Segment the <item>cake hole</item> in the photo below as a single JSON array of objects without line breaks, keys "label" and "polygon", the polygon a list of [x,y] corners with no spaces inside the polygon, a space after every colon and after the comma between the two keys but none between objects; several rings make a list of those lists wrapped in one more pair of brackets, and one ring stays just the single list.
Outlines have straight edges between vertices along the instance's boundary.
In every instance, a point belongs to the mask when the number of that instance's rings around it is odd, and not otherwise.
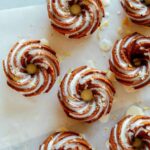
[{"label": "cake hole", "polygon": [[131,56],[131,62],[133,66],[138,67],[139,67],[146,64],[145,60],[145,56],[142,54],[133,54],[135,55]]},{"label": "cake hole", "polygon": [[76,15],[76,16],[80,14],[81,13],[81,9],[80,5],[76,4],[74,4],[70,6],[70,11],[72,15]]},{"label": "cake hole", "polygon": [[134,149],[136,150],[140,150],[142,148],[143,144],[142,140],[139,138],[135,138],[132,144]]},{"label": "cake hole", "polygon": [[87,102],[93,100],[94,97],[92,91],[90,89],[86,89],[81,92],[81,96],[82,100]]},{"label": "cake hole", "polygon": [[142,0],[140,1],[146,5],[146,6],[150,6],[150,0]]},{"label": "cake hole", "polygon": [[27,73],[32,75],[37,73],[38,69],[36,65],[34,64],[28,64],[26,67],[26,69]]},{"label": "cake hole", "polygon": [[134,58],[133,61],[133,65],[136,67],[138,67],[142,65],[142,61],[138,58]]}]

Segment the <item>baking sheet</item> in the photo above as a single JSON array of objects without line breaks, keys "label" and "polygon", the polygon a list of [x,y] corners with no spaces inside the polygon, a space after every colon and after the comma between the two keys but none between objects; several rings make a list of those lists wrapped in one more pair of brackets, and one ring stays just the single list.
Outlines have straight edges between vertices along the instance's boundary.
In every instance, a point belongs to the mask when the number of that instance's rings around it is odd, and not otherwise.
[{"label": "baking sheet", "polygon": [[[21,144],[25,145],[34,139],[41,137],[37,142],[31,142],[32,148],[29,146],[24,147],[21,145],[19,149],[37,149],[46,136],[47,135],[59,129],[65,128],[84,134],[86,138],[93,146],[97,150],[103,149],[103,150],[107,149],[107,142],[111,128],[124,114],[130,105],[141,105],[139,107],[150,106],[149,100],[150,96],[150,85],[136,92],[128,93],[123,86],[118,83],[114,82],[117,91],[109,120],[105,123],[98,121],[92,124],[86,124],[71,119],[66,116],[61,107],[58,100],[57,95],[58,88],[60,81],[66,72],[71,70],[79,66],[84,65],[94,66],[99,69],[104,70],[108,70],[108,60],[110,56],[110,52],[105,52],[101,49],[100,40],[104,39],[109,40],[109,42],[113,44],[115,40],[120,38],[121,27],[122,21],[121,21],[125,16],[118,0],[113,0],[113,3],[106,7],[106,17],[103,23],[103,29],[99,30],[90,37],[77,40],[66,39],[65,37],[56,32],[51,29],[47,14],[46,5],[36,6],[0,11],[0,62],[4,59],[12,45],[18,40],[22,39],[41,39],[45,38],[49,40],[51,46],[57,53],[60,60],[61,74],[52,90],[48,94],[44,94],[33,98],[26,98],[12,90],[7,86],[1,63],[0,64],[0,141],[0,149],[18,149],[15,147]],[[132,24],[127,28],[122,29],[127,33],[137,31],[146,35],[150,35],[150,28],[143,28]]]}]

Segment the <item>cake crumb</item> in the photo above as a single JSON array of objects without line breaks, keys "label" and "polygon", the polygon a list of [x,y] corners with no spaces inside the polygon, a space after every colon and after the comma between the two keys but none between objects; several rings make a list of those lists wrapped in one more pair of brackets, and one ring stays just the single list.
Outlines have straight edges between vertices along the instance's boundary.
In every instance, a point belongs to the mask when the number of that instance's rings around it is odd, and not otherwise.
[{"label": "cake crumb", "polygon": [[115,75],[112,71],[108,70],[106,73],[107,78],[112,81],[115,81],[116,79]]},{"label": "cake crumb", "polygon": [[105,132],[108,132],[109,130],[108,126],[107,128],[106,126],[104,129]]},{"label": "cake crumb", "polygon": [[129,26],[130,24],[129,18],[127,17],[125,17],[122,22],[122,25],[125,26]]},{"label": "cake crumb", "polygon": [[128,29],[126,29],[125,32],[126,35],[132,34],[134,32],[132,30]]},{"label": "cake crumb", "polygon": [[96,68],[96,63],[92,60],[88,60],[87,63],[88,66],[94,68]]},{"label": "cake crumb", "polygon": [[58,59],[60,63],[63,62],[64,59],[65,58],[59,55],[57,55]]},{"label": "cake crumb", "polygon": [[102,0],[102,2],[105,7],[109,6],[111,2],[109,1],[111,0]]},{"label": "cake crumb", "polygon": [[69,68],[67,72],[68,74],[72,72],[72,68]]},{"label": "cake crumb", "polygon": [[43,38],[43,39],[40,40],[43,45],[50,46],[50,44],[48,40]]},{"label": "cake crumb", "polygon": [[58,59],[61,63],[66,57],[72,56],[71,55],[71,53],[67,51],[62,51],[64,52],[59,52],[57,53]]},{"label": "cake crumb", "polygon": [[104,28],[109,26],[109,20],[105,20],[104,22],[103,20],[99,28],[100,31],[104,29]]},{"label": "cake crumb", "polygon": [[107,140],[105,144],[107,149],[109,149],[110,145],[109,147],[110,143],[109,145],[109,140]]},{"label": "cake crumb", "polygon": [[71,52],[67,51],[62,51],[58,52],[59,54],[60,55],[66,57],[71,56]]},{"label": "cake crumb", "polygon": [[142,108],[144,109],[142,110],[146,111],[150,110],[150,107],[146,106]]},{"label": "cake crumb", "polygon": [[105,14],[105,18],[106,16],[108,18],[110,15],[109,11],[108,13],[107,11]]},{"label": "cake crumb", "polygon": [[118,33],[119,35],[123,34],[123,30],[122,27],[119,27],[118,29]]},{"label": "cake crumb", "polygon": [[111,118],[111,119],[115,121],[117,118],[117,116],[116,115],[112,115]]},{"label": "cake crumb", "polygon": [[57,77],[59,78],[57,79],[59,84],[60,84],[62,80],[61,77]]},{"label": "cake crumb", "polygon": [[133,106],[129,107],[126,113],[126,116],[131,115],[144,115],[143,109],[135,105],[131,105]]},{"label": "cake crumb", "polygon": [[59,128],[55,131],[58,132],[62,132],[67,131],[69,130],[65,127],[60,127],[62,128]]},{"label": "cake crumb", "polygon": [[101,50],[106,52],[110,51],[112,46],[112,42],[111,41],[107,39],[104,39],[100,41],[99,46]]},{"label": "cake crumb", "polygon": [[111,114],[106,114],[108,115],[105,115],[100,118],[100,122],[103,123],[107,123],[109,121],[110,115]]},{"label": "cake crumb", "polygon": [[127,93],[132,93],[137,91],[132,87],[131,86],[127,86],[123,85],[124,88]]}]

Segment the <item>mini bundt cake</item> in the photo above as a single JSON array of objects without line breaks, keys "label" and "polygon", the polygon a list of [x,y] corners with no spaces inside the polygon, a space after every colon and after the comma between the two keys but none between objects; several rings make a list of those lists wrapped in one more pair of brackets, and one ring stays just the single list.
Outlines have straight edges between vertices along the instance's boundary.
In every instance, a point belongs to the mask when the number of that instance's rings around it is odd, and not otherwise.
[{"label": "mini bundt cake", "polygon": [[17,42],[12,48],[9,53],[6,60],[3,61],[3,66],[5,74],[7,78],[7,84],[13,89],[17,91],[22,93],[25,96],[33,96],[38,95],[45,92],[49,92],[52,87],[53,86],[60,71],[59,64],[58,60],[57,59],[56,54],[49,46],[45,45],[39,40],[32,40],[28,41],[24,40],[20,40],[22,41]]},{"label": "mini bundt cake", "polygon": [[88,123],[96,121],[103,116],[108,114],[110,111],[112,106],[114,94],[115,94],[115,90],[111,82],[106,76],[106,73],[100,71],[96,69],[87,67],[88,66],[82,66],[75,69],[75,70],[70,73],[66,74],[62,81],[60,85],[60,88],[58,94],[59,99],[62,106],[64,110],[68,116],[74,119],[83,121]]},{"label": "mini bundt cake", "polygon": [[148,116],[141,116],[137,115],[139,116],[129,116],[125,117],[118,122],[115,126],[116,127],[112,128],[109,140],[110,146],[110,150],[149,150],[150,148],[150,117]]},{"label": "mini bundt cake", "polygon": [[114,46],[112,50],[112,56],[110,60],[110,69],[115,75],[117,80],[121,83],[125,85],[134,89],[138,89],[150,84],[150,37],[147,37],[142,35],[138,33],[133,33],[133,34],[125,36],[125,37],[115,43]]},{"label": "mini bundt cake", "polygon": [[141,25],[150,26],[150,0],[120,0],[123,7],[125,11],[131,20],[135,23]]},{"label": "mini bundt cake", "polygon": [[40,147],[40,150],[92,150],[92,148],[90,144],[79,134],[71,131],[66,131],[64,132],[56,132],[48,137],[43,143]]},{"label": "mini bundt cake", "polygon": [[103,6],[101,0],[56,0],[48,0],[48,13],[51,23],[52,27],[57,31],[62,34],[68,37],[69,38],[75,38],[77,39],[88,35],[93,33],[100,25],[102,18],[103,16],[104,18],[104,11]]}]

